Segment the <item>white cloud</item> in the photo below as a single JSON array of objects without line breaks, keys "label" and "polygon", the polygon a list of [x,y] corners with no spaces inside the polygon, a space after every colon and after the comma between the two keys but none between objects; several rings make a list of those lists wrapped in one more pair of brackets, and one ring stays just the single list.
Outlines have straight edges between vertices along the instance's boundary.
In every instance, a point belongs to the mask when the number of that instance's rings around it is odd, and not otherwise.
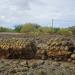
[{"label": "white cloud", "polygon": [[[56,20],[57,23],[56,24],[59,22],[61,24],[62,22],[61,21],[71,21],[75,19],[75,0],[0,0],[0,23],[2,25],[3,24],[4,25],[5,24],[11,25],[11,24],[21,24],[21,23],[26,23],[26,22],[35,22],[35,23],[44,24],[46,25],[46,24],[49,24],[52,18],[54,18]],[[75,24],[74,20],[72,24]],[[66,23],[63,23],[63,24],[66,24]],[[58,19],[58,22],[57,22]],[[60,20],[61,20],[61,21]],[[60,22],[59,21],[60,21]],[[67,24],[68,24],[68,23]]]},{"label": "white cloud", "polygon": [[0,19],[5,19],[5,16],[0,16]]}]

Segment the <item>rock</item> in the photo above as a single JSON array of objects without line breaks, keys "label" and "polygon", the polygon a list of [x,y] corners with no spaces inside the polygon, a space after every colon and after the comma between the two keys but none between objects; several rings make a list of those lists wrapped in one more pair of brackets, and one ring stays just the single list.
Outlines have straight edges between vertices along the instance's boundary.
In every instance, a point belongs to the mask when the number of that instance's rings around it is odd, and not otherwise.
[{"label": "rock", "polygon": [[70,58],[66,61],[71,62],[73,60]]},{"label": "rock", "polygon": [[26,61],[23,61],[19,64],[22,66],[27,66]]},{"label": "rock", "polygon": [[73,54],[72,53],[71,58],[75,60],[75,54]]},{"label": "rock", "polygon": [[46,72],[42,70],[41,70],[37,72],[37,75],[47,75],[47,72]]},{"label": "rock", "polygon": [[39,66],[44,64],[46,62],[43,60],[32,60],[28,62],[29,67],[36,68]]}]

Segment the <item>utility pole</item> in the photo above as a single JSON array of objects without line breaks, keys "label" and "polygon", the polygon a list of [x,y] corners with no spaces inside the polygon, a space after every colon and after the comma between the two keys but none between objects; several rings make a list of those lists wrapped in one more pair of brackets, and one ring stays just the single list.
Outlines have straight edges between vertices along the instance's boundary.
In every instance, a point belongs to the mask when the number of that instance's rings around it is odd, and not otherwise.
[{"label": "utility pole", "polygon": [[53,18],[52,20],[52,29],[53,27]]},{"label": "utility pole", "polygon": [[53,18],[51,24],[52,22],[52,31],[54,31],[54,20]]}]

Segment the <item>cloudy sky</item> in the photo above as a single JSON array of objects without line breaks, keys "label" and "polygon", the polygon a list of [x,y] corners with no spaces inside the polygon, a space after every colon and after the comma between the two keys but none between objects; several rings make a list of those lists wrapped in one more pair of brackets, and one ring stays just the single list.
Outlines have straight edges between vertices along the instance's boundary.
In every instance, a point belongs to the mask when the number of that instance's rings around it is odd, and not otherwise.
[{"label": "cloudy sky", "polygon": [[50,26],[51,24],[51,20],[54,19],[54,26],[59,27],[57,26],[61,27],[65,27],[73,25],[75,25],[75,0],[0,0],[0,26],[13,27],[15,26],[13,25],[16,25],[30,22],[31,23],[37,23],[44,26]]}]

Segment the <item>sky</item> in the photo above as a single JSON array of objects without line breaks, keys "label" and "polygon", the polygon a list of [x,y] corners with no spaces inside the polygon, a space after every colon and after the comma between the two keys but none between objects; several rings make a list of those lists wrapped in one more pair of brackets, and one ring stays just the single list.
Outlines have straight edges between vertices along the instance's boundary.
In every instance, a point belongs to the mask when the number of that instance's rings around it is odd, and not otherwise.
[{"label": "sky", "polygon": [[28,23],[35,23],[39,24],[43,26],[51,26],[51,22],[53,18],[54,21],[54,26],[57,27],[66,27],[74,25],[73,26],[75,25],[75,0],[0,0],[0,26],[9,27],[13,28],[15,25],[23,24]]}]

